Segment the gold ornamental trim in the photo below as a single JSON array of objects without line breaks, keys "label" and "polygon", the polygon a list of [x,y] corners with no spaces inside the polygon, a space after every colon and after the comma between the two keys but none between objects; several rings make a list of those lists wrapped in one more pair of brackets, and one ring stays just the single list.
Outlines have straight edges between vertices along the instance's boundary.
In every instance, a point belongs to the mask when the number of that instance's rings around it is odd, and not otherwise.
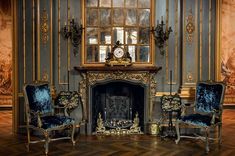
[{"label": "gold ornamental trim", "polygon": [[41,32],[41,39],[43,44],[46,44],[49,38],[48,31],[49,31],[48,18],[48,14],[45,8],[44,8],[42,13],[41,16],[41,26],[40,24]]},{"label": "gold ornamental trim", "polygon": [[193,34],[195,30],[195,25],[193,19],[194,21],[194,17],[192,13],[192,9],[190,9],[189,12],[189,14],[186,18],[187,22],[186,25],[185,29],[186,27],[187,37],[187,41],[190,43],[194,42],[193,41]]}]

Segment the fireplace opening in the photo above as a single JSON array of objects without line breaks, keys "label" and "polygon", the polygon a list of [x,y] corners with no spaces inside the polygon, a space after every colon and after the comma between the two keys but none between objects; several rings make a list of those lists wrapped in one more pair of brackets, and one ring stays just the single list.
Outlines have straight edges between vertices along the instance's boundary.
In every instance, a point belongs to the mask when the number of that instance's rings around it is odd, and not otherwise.
[{"label": "fireplace opening", "polygon": [[144,131],[144,127],[145,105],[145,88],[142,84],[123,81],[115,81],[117,80],[105,83],[98,83],[91,88],[91,104],[92,102],[91,109],[91,121],[92,119],[91,128],[92,132],[96,131],[97,124],[97,120],[99,117],[99,112],[104,121],[104,125],[106,129],[121,128],[127,128],[131,126],[136,115],[138,113],[139,121],[139,125],[142,131]]}]

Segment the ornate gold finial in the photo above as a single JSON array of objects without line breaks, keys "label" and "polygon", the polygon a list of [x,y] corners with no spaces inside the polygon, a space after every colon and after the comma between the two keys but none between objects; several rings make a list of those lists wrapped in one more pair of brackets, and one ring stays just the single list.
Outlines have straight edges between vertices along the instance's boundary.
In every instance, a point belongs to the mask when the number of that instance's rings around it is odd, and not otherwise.
[{"label": "ornate gold finial", "polygon": [[133,124],[130,128],[130,132],[132,133],[136,133],[141,134],[142,133],[140,127],[139,126],[139,122],[138,111],[135,115],[135,117],[133,121]]},{"label": "ornate gold finial", "polygon": [[101,116],[101,113],[99,113],[97,121],[97,125],[96,132],[99,133],[104,133],[106,129],[105,128],[103,122],[103,120]]}]

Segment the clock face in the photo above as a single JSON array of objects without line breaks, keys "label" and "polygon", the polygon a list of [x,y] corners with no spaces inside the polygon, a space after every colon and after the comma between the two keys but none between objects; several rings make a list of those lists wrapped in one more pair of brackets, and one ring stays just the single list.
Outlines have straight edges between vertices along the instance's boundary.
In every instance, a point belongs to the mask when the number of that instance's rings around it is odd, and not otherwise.
[{"label": "clock face", "polygon": [[119,58],[123,57],[124,53],[124,52],[123,48],[116,48],[113,53],[115,54],[113,55],[117,58]]}]

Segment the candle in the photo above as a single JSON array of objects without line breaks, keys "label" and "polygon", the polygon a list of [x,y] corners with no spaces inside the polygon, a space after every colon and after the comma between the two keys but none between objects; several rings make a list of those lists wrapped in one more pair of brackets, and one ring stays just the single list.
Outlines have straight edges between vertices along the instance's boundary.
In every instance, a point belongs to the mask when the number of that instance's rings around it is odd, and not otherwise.
[{"label": "candle", "polygon": [[69,80],[70,70],[68,68],[68,73],[67,77],[68,81],[68,91],[70,91],[69,84]]},{"label": "candle", "polygon": [[163,21],[163,16],[161,16],[161,21]]},{"label": "candle", "polygon": [[170,70],[170,94],[172,94],[172,70]]}]

